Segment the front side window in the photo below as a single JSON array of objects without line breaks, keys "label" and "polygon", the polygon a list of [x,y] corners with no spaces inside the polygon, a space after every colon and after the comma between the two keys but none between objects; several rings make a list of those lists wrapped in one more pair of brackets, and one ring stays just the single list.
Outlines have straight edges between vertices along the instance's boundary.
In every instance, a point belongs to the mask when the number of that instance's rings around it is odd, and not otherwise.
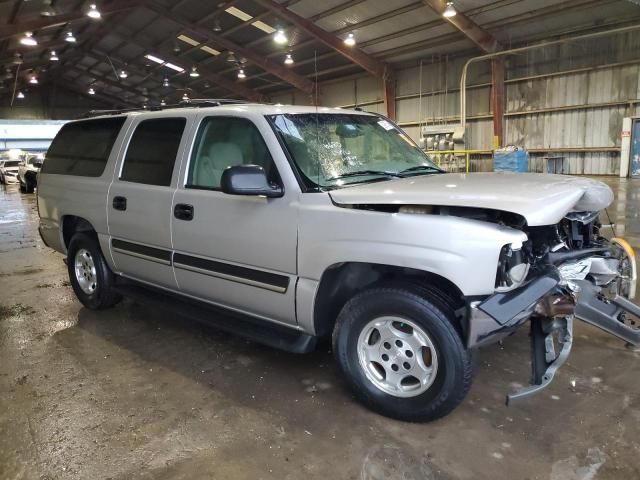
[{"label": "front side window", "polygon": [[217,116],[205,118],[199,128],[191,160],[186,184],[187,188],[219,189],[222,173],[227,167],[239,165],[258,165],[264,168],[269,180],[274,183],[279,183],[279,178],[275,165],[262,136],[255,125],[247,119],[234,117],[221,117]]},{"label": "front side window", "polygon": [[57,134],[45,156],[45,160],[42,169],[42,173],[95,177],[101,176],[105,168],[114,143],[126,119],[125,117],[112,117],[99,119],[66,123]]},{"label": "front side window", "polygon": [[156,119],[145,120],[139,123],[131,138],[124,161],[120,179],[125,181],[162,186],[170,186],[173,170],[186,122],[186,118],[160,118]]},{"label": "front side window", "polygon": [[352,114],[314,114],[283,114],[270,116],[269,120],[287,148],[307,187],[336,188],[350,184],[423,174],[441,173],[441,171],[425,153],[403,132],[388,120],[376,116]]}]

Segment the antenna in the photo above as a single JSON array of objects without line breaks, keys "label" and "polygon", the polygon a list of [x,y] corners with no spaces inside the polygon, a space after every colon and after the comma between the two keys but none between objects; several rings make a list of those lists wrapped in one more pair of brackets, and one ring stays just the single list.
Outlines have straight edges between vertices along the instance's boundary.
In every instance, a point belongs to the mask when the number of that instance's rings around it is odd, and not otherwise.
[{"label": "antenna", "polygon": [[16,97],[16,92],[18,83],[19,73],[21,65],[22,64],[18,64],[16,69],[16,73],[14,81],[12,96],[10,105],[12,108]]}]

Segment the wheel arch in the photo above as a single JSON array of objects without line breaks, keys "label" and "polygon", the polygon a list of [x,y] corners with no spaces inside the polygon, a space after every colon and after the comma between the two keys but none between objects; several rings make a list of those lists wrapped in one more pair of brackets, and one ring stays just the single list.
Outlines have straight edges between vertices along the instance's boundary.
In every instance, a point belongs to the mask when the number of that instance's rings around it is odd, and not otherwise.
[{"label": "wheel arch", "polygon": [[[430,271],[392,265],[361,262],[345,262],[331,265],[323,273],[317,288],[313,306],[313,321],[315,334],[324,337],[329,336],[333,330],[338,314],[347,301],[355,295],[366,289],[382,283],[401,283],[421,286],[425,292],[455,312],[464,306],[463,293],[455,284],[446,278]],[[462,336],[465,329],[465,324],[461,320],[456,326]]]},{"label": "wheel arch", "polygon": [[63,215],[61,218],[61,229],[63,244],[66,250],[68,250],[69,244],[73,236],[77,232],[87,232],[95,234],[96,231],[92,224],[86,219],[82,217],[74,215]]}]

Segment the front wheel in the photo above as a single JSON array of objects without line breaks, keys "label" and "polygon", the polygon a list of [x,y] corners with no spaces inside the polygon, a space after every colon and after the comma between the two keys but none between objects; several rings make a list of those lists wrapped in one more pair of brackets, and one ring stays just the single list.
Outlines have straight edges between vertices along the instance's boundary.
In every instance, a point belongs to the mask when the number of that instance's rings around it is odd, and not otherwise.
[{"label": "front wheel", "polygon": [[473,370],[471,356],[465,348],[454,324],[453,312],[435,297],[430,299],[429,289],[391,286],[371,289],[358,294],[345,305],[338,317],[333,336],[334,353],[341,369],[356,397],[373,410],[390,417],[407,421],[431,421],[446,415],[462,402],[470,387]]},{"label": "front wheel", "polygon": [[114,290],[114,275],[106,263],[95,236],[87,233],[79,232],[72,237],[67,253],[67,265],[71,285],[77,297],[84,306],[90,309],[96,310],[108,308],[116,304],[121,300],[121,296]]}]

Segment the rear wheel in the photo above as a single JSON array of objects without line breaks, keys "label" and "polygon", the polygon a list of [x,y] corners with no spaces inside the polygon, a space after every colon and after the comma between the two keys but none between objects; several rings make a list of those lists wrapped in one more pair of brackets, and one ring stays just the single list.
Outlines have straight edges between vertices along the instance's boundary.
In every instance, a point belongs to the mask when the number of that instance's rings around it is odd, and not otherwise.
[{"label": "rear wheel", "polygon": [[407,286],[397,287],[391,286],[372,289],[358,294],[347,303],[339,315],[333,335],[333,348],[340,367],[356,397],[370,408],[386,416],[407,421],[431,421],[448,414],[463,400],[471,385],[472,361],[454,325],[453,312],[435,298],[429,299],[428,290]]},{"label": "rear wheel", "polygon": [[97,240],[94,235],[78,231],[72,238],[68,248],[67,265],[71,284],[77,297],[85,307],[96,310],[110,307],[118,303],[121,299],[120,295],[114,290],[114,275],[106,263],[101,251]]}]

